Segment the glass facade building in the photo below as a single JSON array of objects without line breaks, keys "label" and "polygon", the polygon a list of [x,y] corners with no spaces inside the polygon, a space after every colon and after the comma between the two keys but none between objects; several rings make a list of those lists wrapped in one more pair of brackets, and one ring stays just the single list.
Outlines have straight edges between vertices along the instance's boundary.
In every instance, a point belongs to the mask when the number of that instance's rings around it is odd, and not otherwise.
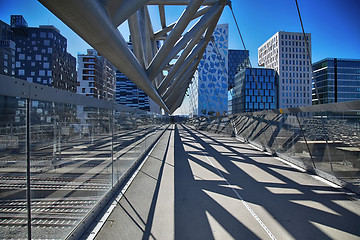
[{"label": "glass facade building", "polygon": [[[279,108],[283,108],[307,106],[312,104],[312,89],[311,77],[312,79],[311,63],[307,53],[305,39],[303,33],[279,31],[258,48],[258,65],[276,70],[279,78],[278,101]],[[310,55],[311,55],[311,33],[305,33],[306,39],[308,44]]]},{"label": "glass facade building", "polygon": [[235,85],[233,93],[232,102],[232,113],[250,112],[257,111],[273,109],[277,109],[277,77],[276,73],[274,69],[258,68],[243,68],[235,77]]},{"label": "glass facade building", "polygon": [[130,107],[139,109],[147,111],[150,111],[149,98],[149,97],[121,72],[117,70],[116,73],[116,103],[125,105]]},{"label": "glass facade building", "polygon": [[102,99],[109,101],[115,101],[115,87],[116,69],[109,61],[99,54],[96,50],[92,49],[88,49],[86,54],[78,54],[78,80],[77,93],[81,94],[95,98]]},{"label": "glass facade building", "polygon": [[217,115],[222,115],[227,113],[228,109],[228,53],[228,24],[218,24],[212,34],[214,41],[210,41],[203,55],[203,57],[200,61],[197,72],[195,74],[189,89],[190,95],[190,116]]},{"label": "glass facade building", "polygon": [[230,50],[229,48],[228,55],[228,89],[234,88],[235,84],[235,76],[238,71],[239,71],[239,66],[240,68],[249,67],[249,50]]},{"label": "glass facade building", "polygon": [[321,104],[339,102],[359,100],[360,98],[360,59],[349,59],[331,58],[327,58],[317,62],[313,64],[313,101],[313,105],[318,103],[315,87],[315,82],[316,84]]},{"label": "glass facade building", "polygon": [[24,18],[20,15],[11,15],[11,28],[13,32],[12,40],[15,44],[15,62],[14,77],[16,77],[31,82],[47,85],[56,88],[72,92],[76,92],[77,81],[76,62],[76,58],[67,52],[67,39],[61,35],[58,29],[51,25],[41,25],[38,27],[28,27]]},{"label": "glass facade building", "polygon": [[15,44],[16,43],[11,40],[13,34],[10,25],[9,25],[4,22],[0,20],[0,74],[8,75],[10,76],[14,76],[15,74]]}]

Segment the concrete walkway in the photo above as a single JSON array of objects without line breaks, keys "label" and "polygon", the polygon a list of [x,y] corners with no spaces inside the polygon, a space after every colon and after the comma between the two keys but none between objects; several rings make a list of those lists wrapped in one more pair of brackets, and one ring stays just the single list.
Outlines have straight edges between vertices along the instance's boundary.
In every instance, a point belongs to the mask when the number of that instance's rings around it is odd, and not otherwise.
[{"label": "concrete walkway", "polygon": [[232,138],[197,131],[183,125],[172,125],[166,132],[124,195],[115,208],[95,239],[167,239],[315,239],[360,239],[360,202],[357,196],[329,185],[318,178],[288,165],[276,158],[270,156]]}]

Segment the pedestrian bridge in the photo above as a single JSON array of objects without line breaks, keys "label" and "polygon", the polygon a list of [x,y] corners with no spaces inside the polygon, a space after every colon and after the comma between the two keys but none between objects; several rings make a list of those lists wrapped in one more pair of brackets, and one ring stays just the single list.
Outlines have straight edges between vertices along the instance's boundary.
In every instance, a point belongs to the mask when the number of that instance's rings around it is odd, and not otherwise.
[{"label": "pedestrian bridge", "polygon": [[212,239],[360,239],[359,165],[359,101],[213,117],[202,117],[184,120],[143,112],[98,99],[94,99],[22,80],[0,75],[2,84],[7,88],[0,88],[1,117],[0,138],[0,238],[10,239]]},{"label": "pedestrian bridge", "polygon": [[113,203],[112,212],[106,215],[99,223],[99,231],[92,232],[96,239],[266,239],[358,239],[360,235],[359,221],[360,217],[360,203],[357,196],[304,170],[232,137],[197,130],[187,125],[176,124],[169,127],[151,153],[122,197]]}]

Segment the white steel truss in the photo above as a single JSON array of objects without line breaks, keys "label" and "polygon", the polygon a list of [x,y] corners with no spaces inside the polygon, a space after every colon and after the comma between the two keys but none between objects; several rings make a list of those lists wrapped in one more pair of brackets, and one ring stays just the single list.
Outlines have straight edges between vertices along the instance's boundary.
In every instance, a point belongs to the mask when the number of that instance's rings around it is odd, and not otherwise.
[{"label": "white steel truss", "polygon": [[[231,2],[226,0],[92,0],[38,0],[102,55],[106,58],[167,112],[171,114],[181,105],[187,89],[196,70],[223,10]],[[165,5],[183,5],[187,7],[178,20],[168,25],[166,24]],[[154,32],[150,15],[148,9],[148,5],[158,5],[161,29]],[[118,28],[124,21],[128,22],[133,48],[132,52]],[[190,27],[189,25],[194,19],[199,19]],[[158,40],[163,43],[159,48]]]}]

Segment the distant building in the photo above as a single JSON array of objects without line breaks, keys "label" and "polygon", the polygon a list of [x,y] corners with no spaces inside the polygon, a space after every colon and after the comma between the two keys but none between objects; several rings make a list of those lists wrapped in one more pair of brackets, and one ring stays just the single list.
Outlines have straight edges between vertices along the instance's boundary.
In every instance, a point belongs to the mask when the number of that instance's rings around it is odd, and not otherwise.
[{"label": "distant building", "polygon": [[78,80],[77,93],[80,94],[99,99],[102,99],[110,101],[115,101],[115,92],[116,70],[114,66],[106,59],[102,56],[98,54],[96,50],[92,49],[88,49],[86,54],[78,54]]},{"label": "distant building", "polygon": [[239,69],[247,67],[249,67],[249,51],[247,50],[233,50],[229,49],[228,52],[228,89],[230,89],[234,87],[235,83],[235,76]]},{"label": "distant building", "polygon": [[131,107],[147,111],[150,111],[149,99],[147,95],[122,73],[121,72],[117,70],[116,73],[116,103],[122,104]]},{"label": "distant building", "polygon": [[227,114],[228,109],[227,105],[228,75],[227,71],[228,67],[228,24],[219,24],[214,30],[213,35],[214,43],[210,41],[199,64],[197,73],[195,73],[194,78],[190,87],[190,93],[191,91],[190,99],[191,105],[190,116],[213,115],[220,115]]},{"label": "distant building", "polygon": [[[116,102],[120,104],[126,105],[130,107],[161,114],[161,110],[159,106],[151,99],[127,77],[118,70],[116,73]],[[129,42],[127,43],[130,49],[133,50],[132,42],[131,40],[131,36],[129,36]]]},{"label": "distant building", "polygon": [[[258,49],[258,61],[259,65],[276,70],[279,77],[278,102],[279,108],[299,107],[302,106],[311,105],[312,101],[312,80],[311,63],[307,53],[305,41],[302,33],[285,32],[281,31],[274,35],[262,45]],[[309,47],[310,55],[311,53],[311,34],[306,33],[306,37]]]},{"label": "distant building", "polygon": [[61,35],[59,30],[53,26],[47,25],[40,26],[37,28],[28,26],[22,15],[11,15],[11,28],[13,32],[12,40],[13,40],[16,46],[15,57],[15,77],[31,82],[38,83],[73,92],[76,92],[76,60],[71,54],[67,53],[67,39]]},{"label": "distant building", "polygon": [[[232,114],[244,112],[250,112],[263,110],[276,109],[277,107],[277,77],[275,69],[257,68],[245,68],[239,71],[235,77],[235,86],[233,90],[232,100]],[[255,81],[254,76],[256,79]]]},{"label": "distant building", "polygon": [[[313,81],[316,83],[321,105],[322,104],[348,101],[360,100],[360,59],[351,59],[331,58],[327,58],[317,62],[313,64]],[[313,98],[313,104],[318,104],[315,88],[313,88],[312,96]]]},{"label": "distant building", "polygon": [[12,31],[11,26],[0,20],[0,74],[8,75],[10,76],[14,76],[15,74],[15,42],[11,40],[13,33]]}]

